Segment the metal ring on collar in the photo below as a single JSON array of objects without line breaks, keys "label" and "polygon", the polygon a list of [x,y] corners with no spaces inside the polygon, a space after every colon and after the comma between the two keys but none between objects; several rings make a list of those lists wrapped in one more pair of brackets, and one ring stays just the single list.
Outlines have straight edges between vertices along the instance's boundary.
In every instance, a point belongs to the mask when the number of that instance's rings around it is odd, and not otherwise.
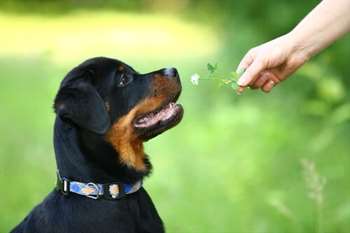
[{"label": "metal ring on collar", "polygon": [[90,182],[91,183],[88,183],[85,185],[91,188],[94,188],[96,190],[96,194],[91,194],[85,195],[88,197],[92,199],[98,199],[100,196],[100,189],[98,185],[94,183]]}]

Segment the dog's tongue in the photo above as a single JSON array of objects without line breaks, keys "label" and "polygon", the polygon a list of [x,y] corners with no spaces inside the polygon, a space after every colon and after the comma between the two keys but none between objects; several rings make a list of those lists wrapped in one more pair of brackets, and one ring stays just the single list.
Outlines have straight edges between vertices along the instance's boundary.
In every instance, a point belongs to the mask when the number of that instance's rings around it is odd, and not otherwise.
[{"label": "dog's tongue", "polygon": [[172,117],[176,112],[176,104],[174,103],[169,103],[169,104],[162,108],[160,111],[156,112],[152,112],[147,114],[141,118],[140,118],[135,122],[134,126],[138,128],[146,128],[154,125],[161,121],[165,121]]}]

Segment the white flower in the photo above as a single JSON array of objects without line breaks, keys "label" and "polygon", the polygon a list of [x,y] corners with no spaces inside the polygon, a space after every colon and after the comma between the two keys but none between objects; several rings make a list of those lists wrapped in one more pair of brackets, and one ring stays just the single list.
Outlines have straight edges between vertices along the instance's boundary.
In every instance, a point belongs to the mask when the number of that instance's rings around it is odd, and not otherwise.
[{"label": "white flower", "polygon": [[191,76],[191,81],[193,85],[198,85],[199,84],[199,80],[200,78],[199,74],[196,73]]}]

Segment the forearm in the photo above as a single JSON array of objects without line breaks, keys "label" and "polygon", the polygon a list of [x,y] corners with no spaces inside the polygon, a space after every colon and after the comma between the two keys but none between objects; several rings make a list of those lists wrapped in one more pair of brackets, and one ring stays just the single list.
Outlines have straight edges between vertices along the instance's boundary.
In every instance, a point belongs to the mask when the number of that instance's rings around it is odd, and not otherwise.
[{"label": "forearm", "polygon": [[311,11],[289,34],[289,36],[295,49],[303,52],[306,57],[311,57],[328,46],[333,42],[350,31],[350,0],[323,0],[320,4]]}]

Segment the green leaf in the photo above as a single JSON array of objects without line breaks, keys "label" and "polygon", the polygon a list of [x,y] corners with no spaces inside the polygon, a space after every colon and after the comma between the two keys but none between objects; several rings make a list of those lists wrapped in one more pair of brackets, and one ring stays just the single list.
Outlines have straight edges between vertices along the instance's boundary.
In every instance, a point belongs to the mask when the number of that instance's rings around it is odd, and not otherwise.
[{"label": "green leaf", "polygon": [[212,74],[217,70],[217,64],[213,65],[210,63],[208,63],[207,66],[208,71]]},{"label": "green leaf", "polygon": [[237,84],[236,82],[232,82],[231,85],[232,88],[235,89],[236,89],[238,85]]}]

